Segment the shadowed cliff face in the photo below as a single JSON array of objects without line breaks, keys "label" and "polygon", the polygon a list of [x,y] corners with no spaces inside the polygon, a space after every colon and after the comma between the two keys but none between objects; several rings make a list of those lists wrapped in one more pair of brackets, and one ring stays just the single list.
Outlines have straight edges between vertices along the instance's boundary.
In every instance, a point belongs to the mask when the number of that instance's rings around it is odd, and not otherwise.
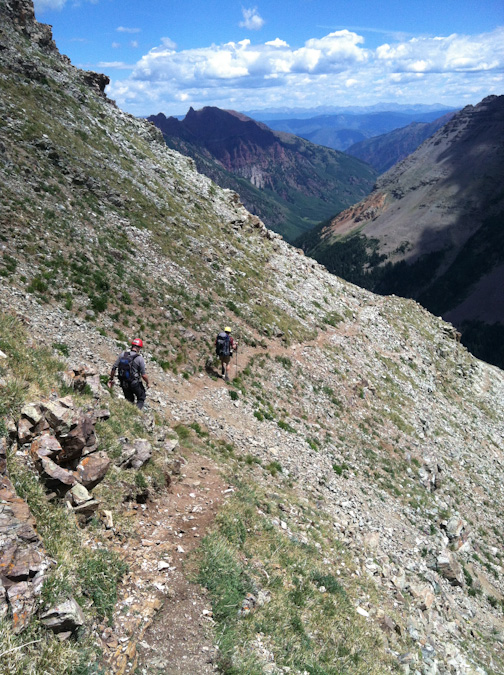
[{"label": "shadowed cliff face", "polygon": [[318,146],[290,134],[274,132],[265,125],[236,112],[207,107],[196,112],[191,108],[183,121],[160,114],[148,118],[161,130],[168,145],[195,159],[198,169],[223,186],[236,190],[247,208],[262,218],[270,227],[290,240],[302,232],[308,230],[321,220],[357,201],[370,190],[376,174],[370,167],[339,152]]},{"label": "shadowed cliff face", "polygon": [[[504,96],[490,96],[476,106],[466,107],[409,156],[378,179],[375,190],[361,203],[339,215],[300,241],[304,248],[335,273],[342,273],[341,264],[350,246],[354,250],[353,265],[345,268],[346,278],[382,293],[399,293],[417,299],[433,312],[451,317],[462,329],[467,322],[504,325],[504,294],[489,292],[493,279],[500,278],[498,271],[504,264],[503,230],[504,208]],[[497,358],[486,350],[481,356],[504,366],[501,356]],[[356,246],[361,252],[355,256]],[[375,256],[370,260],[370,250]]]}]

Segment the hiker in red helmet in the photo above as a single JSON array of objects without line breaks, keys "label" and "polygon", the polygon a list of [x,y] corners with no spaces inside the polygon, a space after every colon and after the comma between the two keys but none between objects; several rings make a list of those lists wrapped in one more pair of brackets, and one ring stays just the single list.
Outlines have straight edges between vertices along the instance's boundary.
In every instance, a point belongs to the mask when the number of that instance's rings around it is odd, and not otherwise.
[{"label": "hiker in red helmet", "polygon": [[136,404],[139,410],[143,409],[146,397],[146,391],[143,382],[149,387],[149,380],[146,374],[146,366],[144,358],[140,353],[140,349],[143,348],[143,341],[137,338],[131,341],[131,349],[122,352],[118,357],[112,367],[108,384],[109,388],[113,387],[116,369],[118,372],[119,382],[123,391],[126,400],[134,404],[136,398]]}]

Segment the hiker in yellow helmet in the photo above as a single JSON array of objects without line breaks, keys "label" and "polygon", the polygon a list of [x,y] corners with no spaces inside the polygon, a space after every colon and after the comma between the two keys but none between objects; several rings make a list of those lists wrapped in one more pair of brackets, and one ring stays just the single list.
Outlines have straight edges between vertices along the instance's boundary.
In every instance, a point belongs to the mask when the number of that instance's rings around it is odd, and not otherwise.
[{"label": "hiker in yellow helmet", "polygon": [[238,344],[231,335],[231,328],[228,326],[217,335],[215,343],[216,353],[220,360],[221,364],[221,373],[225,381],[229,381],[229,372],[233,351],[237,351],[238,347]]}]

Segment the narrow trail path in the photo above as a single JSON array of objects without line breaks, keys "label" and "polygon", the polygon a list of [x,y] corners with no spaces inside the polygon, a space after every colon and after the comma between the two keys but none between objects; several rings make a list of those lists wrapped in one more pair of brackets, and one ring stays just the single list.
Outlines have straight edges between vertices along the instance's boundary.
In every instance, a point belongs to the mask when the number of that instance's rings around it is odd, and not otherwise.
[{"label": "narrow trail path", "polygon": [[105,628],[101,636],[108,672],[116,674],[162,672],[167,674],[214,673],[214,650],[210,628],[212,624],[210,604],[201,587],[188,579],[184,570],[185,560],[205,535],[226,495],[226,486],[219,474],[218,468],[208,459],[194,453],[186,457],[179,477],[175,477],[171,486],[155,501],[133,506],[132,510],[136,511],[135,532],[118,550],[129,565],[129,573],[121,586],[119,599],[116,606],[114,628]]}]

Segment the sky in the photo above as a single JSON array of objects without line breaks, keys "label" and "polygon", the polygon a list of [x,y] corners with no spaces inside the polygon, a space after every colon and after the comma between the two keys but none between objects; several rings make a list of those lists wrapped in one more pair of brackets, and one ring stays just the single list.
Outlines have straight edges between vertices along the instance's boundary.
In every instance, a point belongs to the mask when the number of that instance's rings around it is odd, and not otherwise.
[{"label": "sky", "polygon": [[107,74],[111,81],[106,92],[122,109],[140,117],[152,114],[180,115],[207,105],[242,111],[329,106],[367,106],[388,102],[404,104],[441,104],[452,107],[475,104],[489,94],[504,94],[504,3],[500,0],[270,0],[253,3],[229,0],[34,0],[37,21],[52,25],[57,47],[78,67]]}]

